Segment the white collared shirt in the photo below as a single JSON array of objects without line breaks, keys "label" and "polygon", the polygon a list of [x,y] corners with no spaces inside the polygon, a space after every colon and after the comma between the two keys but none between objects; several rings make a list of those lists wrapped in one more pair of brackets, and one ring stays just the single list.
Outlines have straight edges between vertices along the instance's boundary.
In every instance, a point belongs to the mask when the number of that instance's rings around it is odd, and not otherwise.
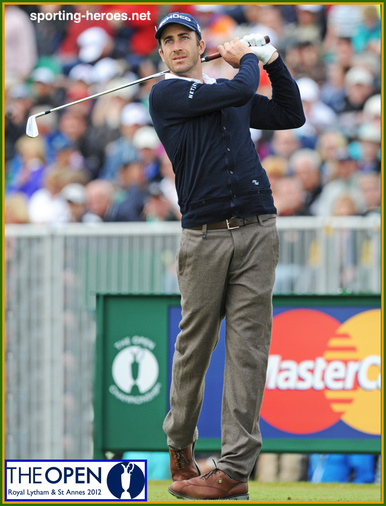
[{"label": "white collared shirt", "polygon": [[[200,80],[197,79],[180,76],[172,73],[169,73],[165,74],[165,79],[173,79],[173,78],[177,79],[181,79],[202,84]],[[210,77],[205,74],[203,74],[203,79],[205,84],[212,84],[216,83],[216,79]]]}]

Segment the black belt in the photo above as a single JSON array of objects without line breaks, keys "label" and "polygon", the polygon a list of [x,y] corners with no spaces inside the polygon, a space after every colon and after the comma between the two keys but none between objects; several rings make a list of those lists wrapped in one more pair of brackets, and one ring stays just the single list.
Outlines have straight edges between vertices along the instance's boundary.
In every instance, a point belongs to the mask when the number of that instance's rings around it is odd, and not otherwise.
[{"label": "black belt", "polygon": [[[245,218],[239,217],[234,217],[218,222],[214,223],[210,223],[206,225],[207,230],[220,229],[229,229],[227,230],[235,229],[261,221],[264,222],[271,218],[276,217],[276,214],[262,214],[264,215],[253,216]],[[202,230],[203,226],[198,226],[194,227],[190,227],[190,229],[195,230]]]}]

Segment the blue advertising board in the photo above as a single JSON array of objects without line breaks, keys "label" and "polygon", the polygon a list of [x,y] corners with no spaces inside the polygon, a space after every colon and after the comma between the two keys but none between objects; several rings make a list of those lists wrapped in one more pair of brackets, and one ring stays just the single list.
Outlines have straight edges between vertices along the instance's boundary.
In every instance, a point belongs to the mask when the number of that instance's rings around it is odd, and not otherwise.
[{"label": "blue advertising board", "polygon": [[[263,439],[263,451],[282,451],[379,453],[381,446],[381,376],[380,371],[381,327],[380,297],[374,296],[276,296],[274,300],[272,339],[265,390],[260,422]],[[225,348],[225,322],[223,322],[217,347],[213,354],[206,378],[204,400],[198,426],[200,437],[197,449],[211,449],[220,447],[220,424]],[[180,306],[170,306],[168,348],[170,385],[172,359],[181,313]]]}]

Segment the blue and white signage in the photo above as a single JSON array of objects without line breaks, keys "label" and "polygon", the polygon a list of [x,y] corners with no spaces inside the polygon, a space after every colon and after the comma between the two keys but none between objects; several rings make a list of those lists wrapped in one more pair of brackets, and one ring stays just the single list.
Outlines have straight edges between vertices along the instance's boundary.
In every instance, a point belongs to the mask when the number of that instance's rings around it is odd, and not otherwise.
[{"label": "blue and white signage", "polygon": [[5,460],[5,501],[9,502],[14,501],[57,502],[102,501],[147,501],[147,464],[145,460],[129,460],[115,461],[107,460],[99,461],[79,460],[75,461],[61,460]]}]

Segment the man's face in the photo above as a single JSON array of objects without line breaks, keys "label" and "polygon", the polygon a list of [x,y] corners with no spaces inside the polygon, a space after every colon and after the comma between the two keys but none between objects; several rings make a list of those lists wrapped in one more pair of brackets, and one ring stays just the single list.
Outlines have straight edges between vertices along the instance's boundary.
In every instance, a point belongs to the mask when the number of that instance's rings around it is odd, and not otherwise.
[{"label": "man's face", "polygon": [[170,24],[163,30],[161,38],[161,49],[159,50],[161,58],[172,72],[176,74],[189,76],[191,73],[196,71],[200,63],[200,55],[204,52],[205,44],[202,40],[198,44],[196,33],[183,25],[175,24]]}]

